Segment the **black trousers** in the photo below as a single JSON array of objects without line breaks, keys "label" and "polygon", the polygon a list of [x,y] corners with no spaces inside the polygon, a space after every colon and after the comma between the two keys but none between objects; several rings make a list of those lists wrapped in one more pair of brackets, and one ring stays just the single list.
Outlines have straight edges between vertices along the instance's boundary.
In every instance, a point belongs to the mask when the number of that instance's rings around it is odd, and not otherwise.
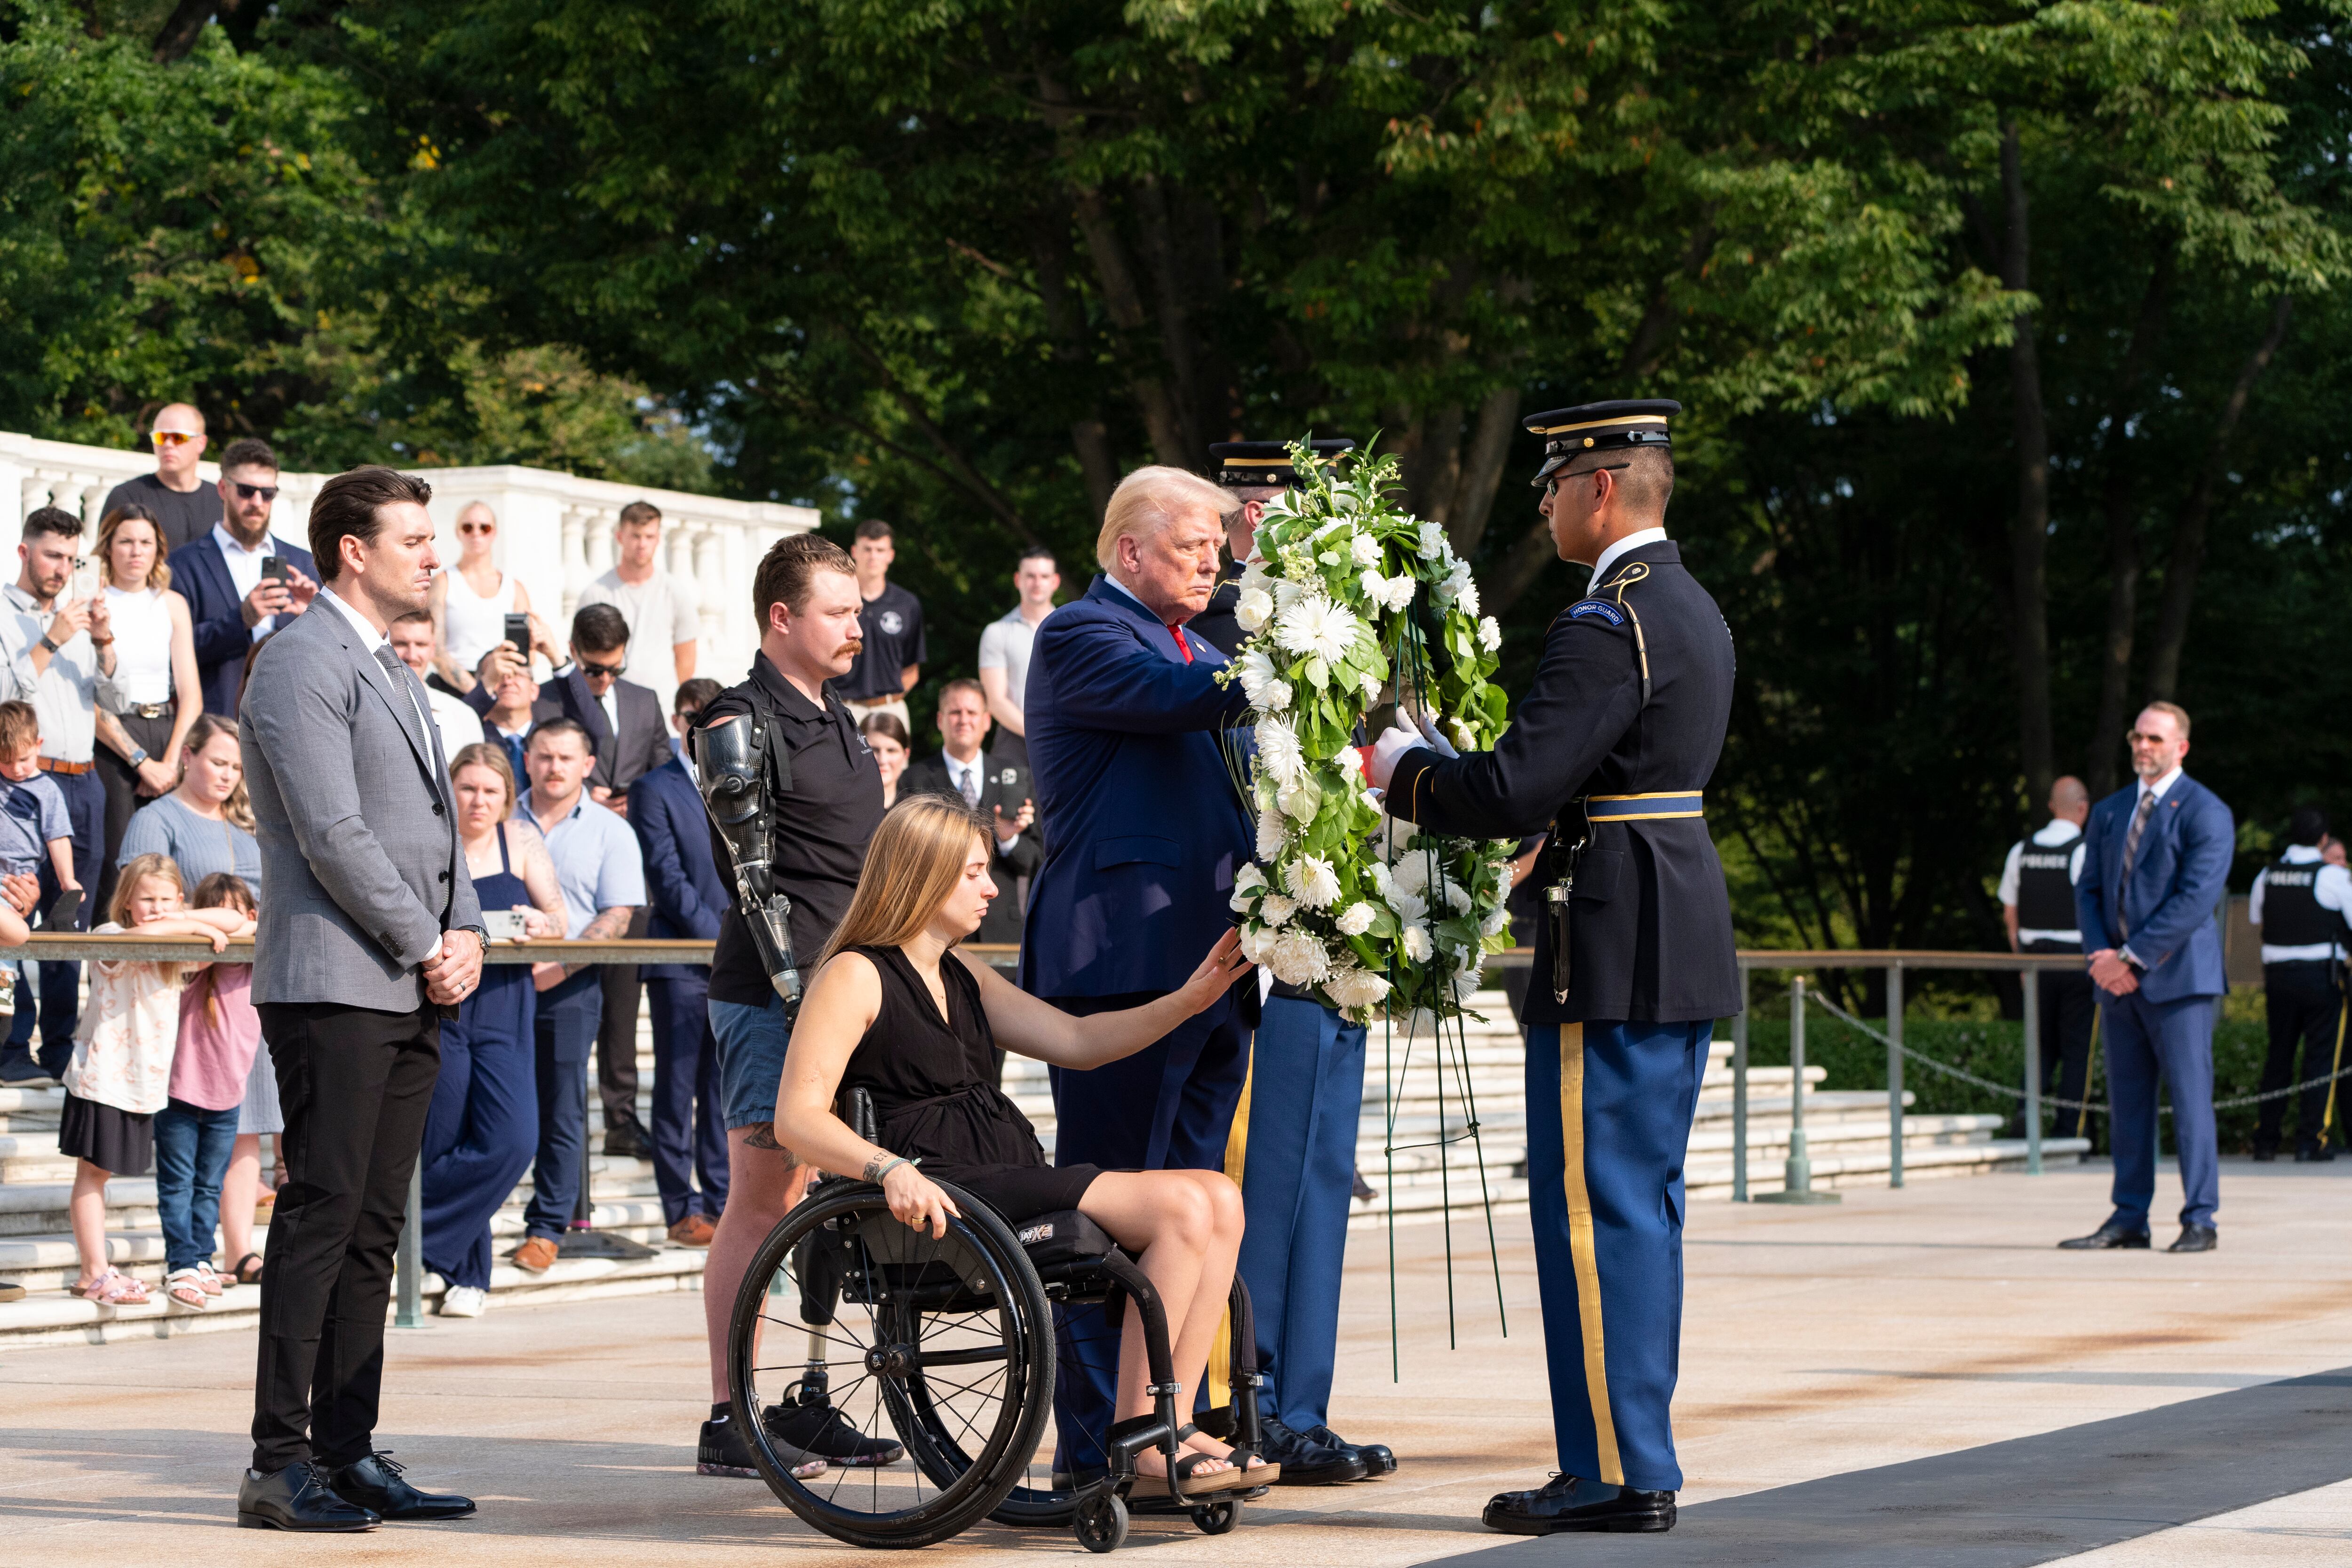
[{"label": "black trousers", "polygon": [[[156,797],[140,795],[138,771],[101,742],[94,745],[95,771],[106,794],[102,863],[89,907],[96,911],[108,910],[119,876],[117,859],[128,823],[134,813]],[[151,719],[132,713],[115,716],[131,740],[157,758],[175,765],[178,759],[166,755],[175,721],[171,712]],[[95,912],[88,924],[93,927],[108,918],[103,912]],[[184,889],[193,902],[194,884]]]},{"label": "black trousers", "polygon": [[[597,1039],[597,1078],[606,1134],[617,1128],[632,1129],[643,1135],[644,1129],[635,1106],[638,1093],[636,1037],[642,985],[638,965],[609,965],[602,967],[603,1015]],[[644,939],[648,932],[650,908],[639,906],[625,933],[630,939]]]},{"label": "black trousers", "polygon": [[382,1380],[384,1329],[395,1250],[439,1065],[439,1009],[393,1013],[331,1004],[263,1004],[257,1008],[278,1085],[286,1128],[278,1142],[289,1180],[278,1193],[263,1278],[252,1467],[267,1473],[309,1458],[331,1466],[352,1463],[371,1453]]},{"label": "black trousers", "polygon": [[[2082,1103],[2088,1100],[2092,1038],[2096,1013],[2095,986],[2086,971],[2042,971],[2036,978],[2044,1094]],[[2095,1138],[2095,1116],[2082,1110],[2053,1106],[2053,1136]]]},{"label": "black trousers", "polygon": [[[2270,1042],[2261,1088],[2266,1093],[2336,1070],[2336,1038],[2343,1000],[2332,962],[2309,960],[2264,965],[2265,1002]],[[2255,1147],[2267,1152],[2279,1148],[2288,1099],[2298,1100],[2298,1141],[2308,1145],[2317,1143],[2330,1085],[2321,1084],[2305,1089],[2299,1095],[2260,1101]],[[2298,1045],[2303,1048],[2300,1070],[2294,1064]]]}]

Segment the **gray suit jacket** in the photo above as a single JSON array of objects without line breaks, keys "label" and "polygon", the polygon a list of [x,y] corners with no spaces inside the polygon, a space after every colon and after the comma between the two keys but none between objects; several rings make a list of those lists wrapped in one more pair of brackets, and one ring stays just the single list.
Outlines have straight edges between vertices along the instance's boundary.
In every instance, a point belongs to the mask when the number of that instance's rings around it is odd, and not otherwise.
[{"label": "gray suit jacket", "polygon": [[240,705],[239,733],[247,782],[257,824],[267,893],[260,901],[252,996],[256,1003],[331,1003],[396,1012],[414,1012],[425,1003],[420,966],[445,930],[482,930],[483,923],[458,837],[437,726],[420,736],[411,707],[343,616],[321,600],[259,649]]}]

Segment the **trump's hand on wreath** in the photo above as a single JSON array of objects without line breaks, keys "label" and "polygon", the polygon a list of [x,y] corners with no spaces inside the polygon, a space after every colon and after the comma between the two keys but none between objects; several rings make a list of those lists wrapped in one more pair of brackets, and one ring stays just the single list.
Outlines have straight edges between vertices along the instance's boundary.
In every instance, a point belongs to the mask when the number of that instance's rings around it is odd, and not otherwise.
[{"label": "trump's hand on wreath", "polygon": [[439,952],[423,966],[428,1001],[440,1005],[463,1003],[478,987],[484,950],[480,937],[470,930],[445,931]]},{"label": "trump's hand on wreath", "polygon": [[1428,742],[1417,731],[1402,727],[1392,727],[1379,738],[1370,752],[1367,771],[1373,786],[1384,791],[1388,788],[1399,760],[1410,751],[1428,748]]}]

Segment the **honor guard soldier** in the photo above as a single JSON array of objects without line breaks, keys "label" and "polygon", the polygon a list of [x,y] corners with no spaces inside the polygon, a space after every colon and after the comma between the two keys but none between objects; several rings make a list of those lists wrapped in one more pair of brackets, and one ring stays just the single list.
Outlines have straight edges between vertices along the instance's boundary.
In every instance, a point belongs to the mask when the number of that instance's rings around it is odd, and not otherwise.
[{"label": "honor guard soldier", "polygon": [[[2260,929],[2270,1045],[2261,1088],[2265,1094],[2341,1069],[2346,1018],[2340,966],[2345,963],[2347,911],[2352,911],[2352,872],[2327,861],[2328,823],[2321,811],[2306,806],[2292,814],[2288,846],[2280,859],[2262,869],[2254,881],[2248,915]],[[2299,1095],[2296,1161],[2332,1161],[2330,1115],[2337,1083],[2306,1087]],[[2261,1100],[2252,1156],[2260,1162],[2277,1158],[2287,1100],[2283,1097]],[[2297,1044],[2303,1047],[2301,1071],[2294,1070]]]},{"label": "honor guard soldier", "polygon": [[[1281,1485],[1334,1485],[1388,1474],[1397,1464],[1387,1446],[1348,1444],[1328,1427],[1328,1403],[1333,1379],[1344,1256],[1362,1098],[1367,1031],[1315,1000],[1311,990],[1272,982],[1255,1033],[1248,1078],[1228,1145],[1225,1173],[1243,1187],[1247,1222],[1238,1266],[1251,1293],[1257,1341],[1264,1458],[1282,1465]],[[1255,549],[1255,531],[1267,503],[1298,482],[1286,443],[1236,441],[1212,445],[1214,479],[1241,503],[1224,518],[1231,558],[1210,605],[1191,627],[1232,659],[1246,638],[1234,614],[1241,570]],[[1353,448],[1350,439],[1312,440],[1315,453],[1327,458]]]},{"label": "honor guard soldier", "polygon": [[[2076,925],[2074,886],[2084,858],[2084,825],[2091,806],[2086,787],[2078,778],[2063,775],[2053,783],[2047,803],[2052,820],[2044,827],[2010,847],[1998,891],[2012,952],[2081,955],[2084,950]],[[2036,982],[2045,1090],[2077,1105],[2058,1107],[2055,1125],[2063,1136],[2090,1136],[2087,1089],[2096,1014],[2094,989],[2086,969],[2042,970]]]},{"label": "honor guard soldier", "polygon": [[1431,720],[1382,735],[1370,763],[1391,813],[1439,834],[1501,840],[1549,830],[1538,868],[1543,901],[1526,1015],[1529,1186],[1560,1474],[1543,1489],[1496,1496],[1483,1514],[1488,1527],[1517,1534],[1670,1530],[1681,1479],[1668,1419],[1678,1360],[1685,1155],[1715,1020],[1738,1010],[1738,983],[1726,882],[1705,819],[1704,794],[1725,739],[1736,668],[1731,637],[1714,600],[1685,570],[1663,525],[1674,477],[1667,420],[1681,405],[1660,400],[1599,403],[1535,416],[1527,426],[1546,439],[1542,506],[1560,558],[1594,566],[1590,590],[1552,621],[1533,682],[1493,752],[1456,756]]}]

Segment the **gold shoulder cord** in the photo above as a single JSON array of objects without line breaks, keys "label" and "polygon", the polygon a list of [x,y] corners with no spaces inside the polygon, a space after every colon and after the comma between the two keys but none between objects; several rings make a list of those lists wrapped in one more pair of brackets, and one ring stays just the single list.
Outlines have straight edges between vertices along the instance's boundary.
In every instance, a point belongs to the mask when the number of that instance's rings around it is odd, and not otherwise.
[{"label": "gold shoulder cord", "polygon": [[1609,584],[1595,591],[1592,597],[1614,590],[1617,605],[1631,617],[1635,632],[1640,674],[1641,704],[1645,708],[1652,696],[1652,683],[1646,651],[1645,636],[1637,611],[1625,598],[1625,590],[1633,584],[1645,579],[1651,574],[1647,563],[1630,563]]}]

